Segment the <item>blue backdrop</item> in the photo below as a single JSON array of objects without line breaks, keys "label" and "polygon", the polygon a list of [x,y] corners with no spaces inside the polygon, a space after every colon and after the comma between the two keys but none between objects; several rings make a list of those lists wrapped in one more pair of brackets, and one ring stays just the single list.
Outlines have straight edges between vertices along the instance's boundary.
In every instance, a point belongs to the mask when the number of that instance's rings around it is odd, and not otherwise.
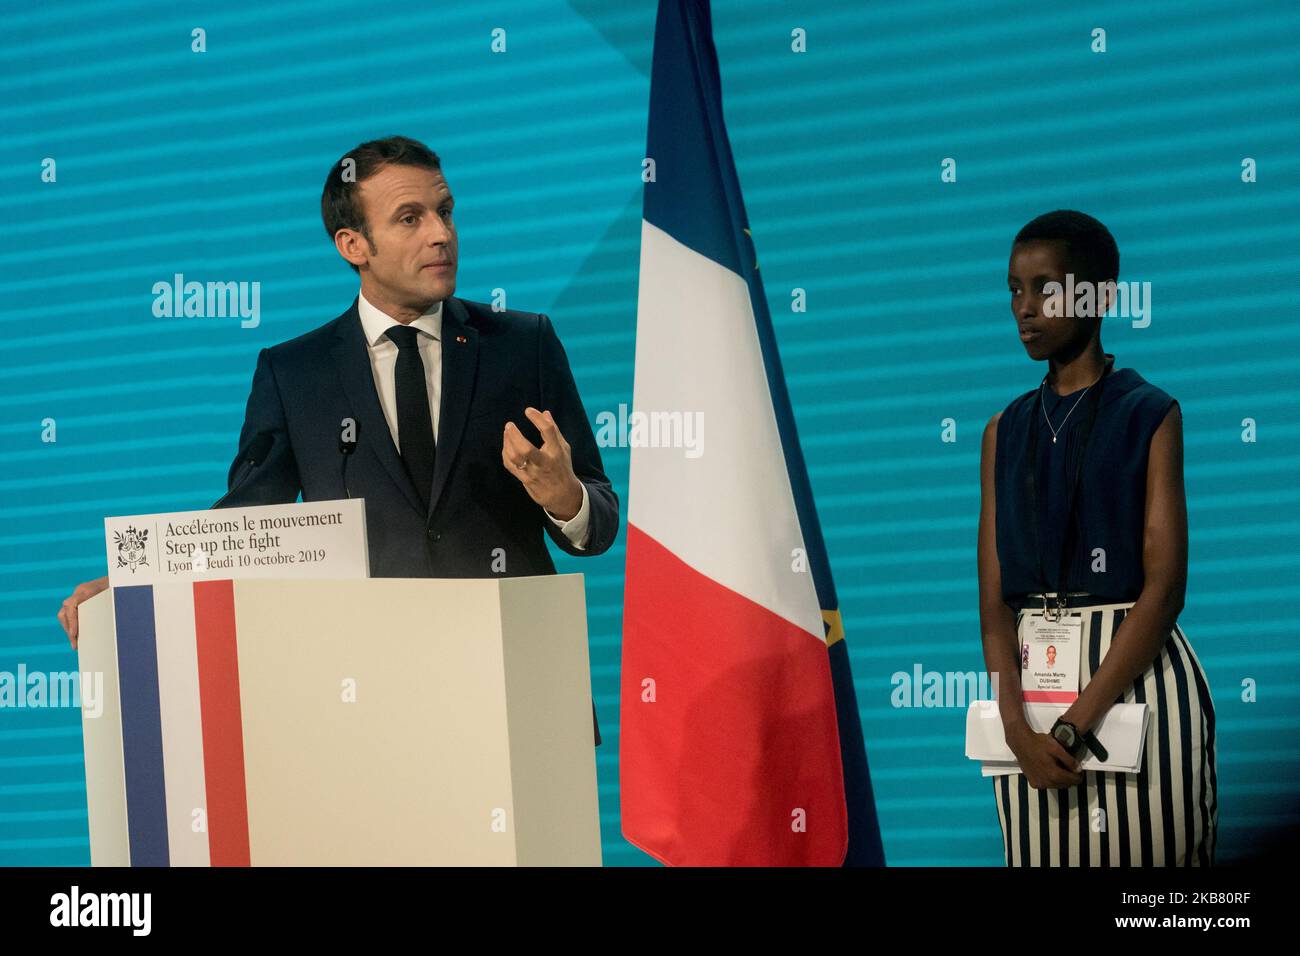
[{"label": "blue backdrop", "polygon": [[[1107,320],[1105,348],[1182,401],[1191,528],[1190,586],[1182,623],[1209,675],[1219,716],[1220,861],[1240,859],[1300,823],[1293,728],[1297,710],[1297,457],[1296,250],[1300,236],[1299,7],[1290,3],[1072,3],[834,2],[722,2],[713,4],[727,121],[842,606],[888,858],[892,864],[1001,864],[1001,835],[989,786],[962,754],[962,709],[892,707],[893,673],[980,671],[975,572],[979,439],[987,418],[1042,377],[1016,338],[1004,281],[1009,240],[1025,221],[1051,208],[1082,208],[1112,228],[1123,254],[1122,278],[1152,282],[1151,326]],[[631,400],[645,122],[655,3],[645,0],[371,6],[314,0],[271,4],[52,2],[7,10],[0,45],[1,213],[11,226],[1,289],[0,672],[74,670],[76,661],[53,615],[73,584],[104,573],[103,515],[203,508],[222,492],[258,350],[331,320],[351,302],[358,285],[322,230],[317,199],[330,163],[361,140],[402,132],[438,151],[456,198],[462,261],[457,294],[481,301],[504,289],[510,306],[553,316],[591,417]],[[76,710],[0,708],[0,864],[88,863],[81,728]],[[605,744],[597,751],[606,863],[649,863],[618,832],[617,704],[623,537],[604,557],[558,564],[587,574],[593,681]],[[261,283],[261,320],[155,318],[152,286],[174,277]],[[607,472],[626,497],[627,449],[607,448]],[[1257,162],[1257,182],[1242,182],[1244,159]],[[791,310],[794,289],[806,290],[807,311]],[[206,30],[206,52],[192,51],[194,28]],[[806,53],[792,50],[793,30],[806,30]],[[955,160],[956,182],[941,181],[943,160]],[[1257,441],[1242,441],[1244,419],[1257,423]],[[504,30],[505,52],[492,52],[493,30]]]}]

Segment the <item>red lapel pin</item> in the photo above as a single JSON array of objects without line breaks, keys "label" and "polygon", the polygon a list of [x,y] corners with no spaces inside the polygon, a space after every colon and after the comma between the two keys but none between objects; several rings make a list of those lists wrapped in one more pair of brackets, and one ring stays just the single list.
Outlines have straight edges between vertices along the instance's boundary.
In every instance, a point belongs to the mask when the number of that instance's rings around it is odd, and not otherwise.
[{"label": "red lapel pin", "polygon": [[466,343],[467,339],[465,336],[459,335],[455,338],[458,343]]}]

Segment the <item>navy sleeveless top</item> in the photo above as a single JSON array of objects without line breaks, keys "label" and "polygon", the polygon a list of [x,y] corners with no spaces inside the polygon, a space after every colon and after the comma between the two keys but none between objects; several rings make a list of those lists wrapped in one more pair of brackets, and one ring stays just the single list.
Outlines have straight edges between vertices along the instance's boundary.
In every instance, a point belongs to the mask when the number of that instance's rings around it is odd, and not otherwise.
[{"label": "navy sleeveless top", "polygon": [[[1080,472],[1073,547],[1067,589],[1124,602],[1137,600],[1144,582],[1142,559],[1148,457],[1151,439],[1176,400],[1144,379],[1135,371],[1126,367],[1107,374]],[[997,425],[995,470],[996,534],[1003,600],[1016,607],[1027,594],[1058,590],[1071,463],[1090,399],[1082,389],[1060,397],[1049,385],[1042,388],[1042,406],[1037,388],[1010,402]],[[1030,516],[1026,462],[1030,427],[1039,429],[1037,470],[1038,542]],[[1044,413],[1044,408],[1058,437],[1054,444]]]}]

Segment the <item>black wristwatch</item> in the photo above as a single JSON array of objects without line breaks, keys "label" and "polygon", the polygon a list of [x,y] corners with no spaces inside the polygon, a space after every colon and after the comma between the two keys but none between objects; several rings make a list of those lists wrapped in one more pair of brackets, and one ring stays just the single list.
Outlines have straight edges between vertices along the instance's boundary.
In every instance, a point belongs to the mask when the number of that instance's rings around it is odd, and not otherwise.
[{"label": "black wristwatch", "polygon": [[1100,760],[1104,762],[1108,759],[1108,753],[1094,734],[1090,732],[1081,734],[1075,725],[1059,717],[1052,727],[1050,733],[1073,757],[1077,757],[1085,748],[1089,750]]}]

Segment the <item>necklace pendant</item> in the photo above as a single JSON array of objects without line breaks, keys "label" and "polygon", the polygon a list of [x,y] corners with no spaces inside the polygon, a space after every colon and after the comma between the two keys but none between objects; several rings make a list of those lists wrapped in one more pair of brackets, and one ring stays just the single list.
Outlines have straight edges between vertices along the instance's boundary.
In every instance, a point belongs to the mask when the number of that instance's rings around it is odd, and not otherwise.
[{"label": "necklace pendant", "polygon": [[1052,439],[1053,444],[1057,443],[1057,437],[1054,435]]}]

